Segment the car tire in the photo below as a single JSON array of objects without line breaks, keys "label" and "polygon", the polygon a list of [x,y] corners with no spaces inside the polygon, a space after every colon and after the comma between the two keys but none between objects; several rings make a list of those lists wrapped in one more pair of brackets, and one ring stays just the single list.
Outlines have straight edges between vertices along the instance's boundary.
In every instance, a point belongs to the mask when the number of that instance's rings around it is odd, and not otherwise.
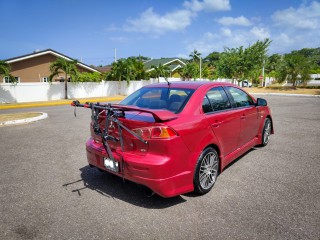
[{"label": "car tire", "polygon": [[219,165],[219,157],[215,149],[211,147],[208,147],[203,151],[198,159],[195,170],[194,177],[194,192],[201,195],[208,193],[211,190],[215,183],[218,175]]},{"label": "car tire", "polygon": [[264,124],[264,126],[262,132],[262,142],[260,146],[263,147],[267,145],[269,143],[270,139],[271,132],[272,128],[271,120],[268,118],[266,118]]}]

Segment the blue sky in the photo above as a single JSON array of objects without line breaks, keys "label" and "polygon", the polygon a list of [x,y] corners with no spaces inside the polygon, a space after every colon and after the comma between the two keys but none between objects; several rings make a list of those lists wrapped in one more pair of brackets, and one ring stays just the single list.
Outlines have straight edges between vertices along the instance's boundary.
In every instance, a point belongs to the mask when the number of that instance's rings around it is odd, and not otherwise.
[{"label": "blue sky", "polygon": [[320,1],[298,0],[156,0],[65,0],[0,0],[0,27],[1,31],[0,44],[0,59],[5,59],[31,53],[36,50],[42,50],[50,48],[66,55],[81,60],[86,64],[103,65],[110,64],[113,60],[115,47],[117,51],[117,58],[142,55],[153,58],[168,57],[187,57],[194,48],[202,53],[203,58],[213,51],[223,52],[224,47],[231,47],[248,46],[258,40],[269,38],[273,41],[268,53],[285,53],[307,47],[311,48],[320,47]]}]

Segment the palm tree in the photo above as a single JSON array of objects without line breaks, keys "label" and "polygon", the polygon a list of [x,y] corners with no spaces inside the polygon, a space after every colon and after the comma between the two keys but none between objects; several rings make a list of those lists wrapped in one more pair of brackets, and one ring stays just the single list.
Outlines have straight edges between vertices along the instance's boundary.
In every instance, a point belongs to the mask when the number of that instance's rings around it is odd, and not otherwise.
[{"label": "palm tree", "polygon": [[201,57],[201,53],[199,52],[195,49],[194,48],[193,52],[190,53],[189,57],[191,58],[191,62],[199,62]]},{"label": "palm tree", "polygon": [[145,80],[147,79],[147,75],[146,71],[144,67],[144,63],[141,61],[134,60],[133,62],[135,70],[135,79],[138,80]]},{"label": "palm tree", "polygon": [[112,75],[112,77],[116,80],[118,80],[118,94],[122,93],[121,92],[121,82],[124,78],[124,76],[126,72],[126,64],[125,60],[121,59],[116,62],[113,62],[112,67],[112,71],[111,69]]},{"label": "palm tree", "polygon": [[10,64],[9,64],[5,61],[4,60],[0,60],[0,76],[9,77],[9,78],[12,83],[16,83],[17,79],[10,74],[11,68]]},{"label": "palm tree", "polygon": [[154,73],[158,80],[158,84],[160,80],[160,76],[161,77],[167,78],[168,77],[170,72],[170,68],[166,65],[164,65],[160,63],[158,66],[152,65],[151,68],[153,68]]},{"label": "palm tree", "polygon": [[5,76],[9,75],[10,71],[10,69],[11,69],[9,64],[3,60],[0,60],[0,74],[1,76]]},{"label": "palm tree", "polygon": [[65,84],[65,99],[68,99],[67,90],[68,75],[71,79],[72,80],[77,80],[78,76],[78,72],[77,65],[78,61],[76,60],[72,60],[70,61],[63,58],[57,58],[50,66],[51,75],[49,77],[49,81],[52,81],[53,77],[54,77],[60,74],[65,74],[64,82]]}]

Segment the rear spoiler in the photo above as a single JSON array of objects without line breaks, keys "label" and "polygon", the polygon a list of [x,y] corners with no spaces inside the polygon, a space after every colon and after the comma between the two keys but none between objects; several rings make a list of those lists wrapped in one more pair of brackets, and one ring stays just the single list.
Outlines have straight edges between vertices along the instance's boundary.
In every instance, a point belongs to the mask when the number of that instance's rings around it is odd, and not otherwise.
[{"label": "rear spoiler", "polygon": [[76,100],[71,103],[71,106],[88,108],[92,108],[104,110],[110,110],[110,109],[122,112],[127,111],[136,111],[148,113],[152,114],[155,119],[155,120],[163,122],[175,119],[177,118],[177,115],[170,111],[162,109],[158,109],[154,110],[141,108],[133,106],[129,106],[118,104],[102,104],[96,103],[98,104],[88,103],[82,104],[77,100]]}]

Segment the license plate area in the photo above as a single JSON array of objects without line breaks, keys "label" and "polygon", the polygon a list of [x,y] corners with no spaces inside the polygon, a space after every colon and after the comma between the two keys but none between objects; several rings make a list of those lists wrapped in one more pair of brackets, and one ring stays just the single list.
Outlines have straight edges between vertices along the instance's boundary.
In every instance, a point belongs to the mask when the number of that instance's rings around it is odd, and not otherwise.
[{"label": "license plate area", "polygon": [[114,161],[111,159],[107,157],[103,157],[105,158],[103,159],[105,168],[106,168],[111,171],[115,172],[119,172],[119,162]]}]

